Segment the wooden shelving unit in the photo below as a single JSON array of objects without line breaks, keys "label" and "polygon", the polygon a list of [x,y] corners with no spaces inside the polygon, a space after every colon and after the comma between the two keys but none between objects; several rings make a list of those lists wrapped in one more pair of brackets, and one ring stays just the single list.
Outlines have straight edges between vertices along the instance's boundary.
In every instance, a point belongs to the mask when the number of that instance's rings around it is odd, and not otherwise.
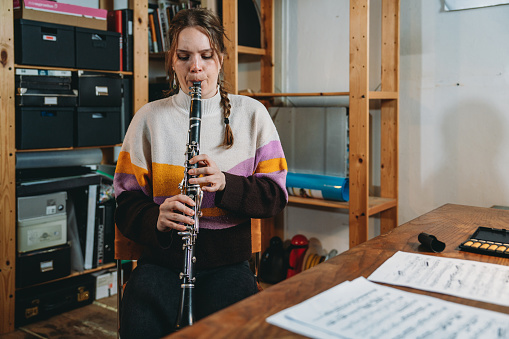
[{"label": "wooden shelving unit", "polygon": [[[15,65],[14,60],[13,1],[0,1],[0,7],[0,334],[7,333],[14,330],[15,299],[16,227],[16,196],[15,157],[17,152],[26,152],[16,150],[15,145],[15,67],[26,68],[34,68],[33,66]],[[133,77],[133,110],[136,111],[148,101],[148,35],[147,31],[148,13],[148,1],[139,1],[129,0],[129,8],[133,9],[134,16],[133,27],[134,47],[134,72],[115,72]],[[113,147],[101,147],[103,154],[103,163],[112,158]],[[113,9],[113,0],[101,0],[101,7],[107,9]],[[88,270],[83,273],[74,273],[70,276],[89,273],[98,269]],[[113,263],[100,268],[107,268],[114,267]],[[61,69],[46,67],[35,67],[49,69]]]},{"label": "wooden shelving unit", "polygon": [[[223,0],[223,22],[230,41],[224,67],[226,80],[233,85],[233,93],[238,91],[237,73],[239,53],[244,52],[261,56],[261,92],[249,95],[260,100],[278,97],[319,96],[349,96],[350,116],[349,122],[350,140],[349,158],[350,168],[350,201],[346,203],[294,197],[289,198],[289,204],[345,210],[349,210],[349,242],[352,247],[368,240],[368,218],[376,214],[380,215],[381,234],[385,233],[397,226],[398,204],[398,147],[399,85],[399,24],[400,0],[382,0],[381,73],[381,91],[369,91],[369,84],[369,0],[350,0],[350,80],[348,92],[284,93],[274,93],[274,47],[273,28],[274,12],[272,0],[261,0],[262,30],[262,50],[255,53],[248,48],[237,45],[237,0]],[[381,192],[379,197],[369,197],[369,170],[370,166],[369,151],[369,100],[381,100]],[[262,247],[266,247],[270,238],[274,235],[282,236],[282,229],[273,229],[278,221],[270,220],[260,220],[259,224],[270,224],[262,232]]]}]

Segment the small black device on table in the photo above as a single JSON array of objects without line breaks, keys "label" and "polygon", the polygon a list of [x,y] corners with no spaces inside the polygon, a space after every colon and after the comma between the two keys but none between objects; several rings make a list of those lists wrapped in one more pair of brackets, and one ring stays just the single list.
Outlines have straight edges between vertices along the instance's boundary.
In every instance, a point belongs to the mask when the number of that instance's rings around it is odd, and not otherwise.
[{"label": "small black device on table", "polygon": [[477,253],[509,258],[509,230],[483,227],[478,227],[472,236],[466,241],[459,245],[460,250]]}]

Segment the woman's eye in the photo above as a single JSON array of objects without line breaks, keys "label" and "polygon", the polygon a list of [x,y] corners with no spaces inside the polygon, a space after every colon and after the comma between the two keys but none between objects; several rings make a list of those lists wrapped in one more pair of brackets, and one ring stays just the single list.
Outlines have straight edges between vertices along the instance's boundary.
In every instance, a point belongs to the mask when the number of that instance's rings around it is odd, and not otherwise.
[{"label": "woman's eye", "polygon": [[186,61],[189,59],[189,56],[185,55],[179,55],[177,56],[179,60]]},{"label": "woman's eye", "polygon": [[205,54],[207,55],[203,55],[202,58],[207,60],[208,59],[212,59],[213,57],[213,55],[209,54],[211,55]]}]

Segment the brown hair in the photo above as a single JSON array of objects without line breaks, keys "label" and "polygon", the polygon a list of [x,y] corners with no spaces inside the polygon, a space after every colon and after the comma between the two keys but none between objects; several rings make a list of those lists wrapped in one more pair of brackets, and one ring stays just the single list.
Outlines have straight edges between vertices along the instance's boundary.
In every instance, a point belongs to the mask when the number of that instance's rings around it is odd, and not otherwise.
[{"label": "brown hair", "polygon": [[[170,47],[165,56],[166,60],[165,64],[167,73],[170,80],[170,95],[178,93],[180,85],[177,77],[173,68],[173,58],[176,52],[178,37],[181,31],[190,27],[195,27],[208,36],[212,48],[216,56],[226,55],[226,48],[224,42],[226,35],[221,22],[217,15],[211,11],[203,8],[180,10],[171,21],[167,38],[170,43]],[[219,88],[224,115],[225,129],[225,134],[222,146],[229,148],[233,147],[234,137],[229,123],[229,119],[231,112],[231,107],[227,92],[222,78],[223,70],[222,67],[220,71]],[[175,80],[175,86],[172,85]]]}]

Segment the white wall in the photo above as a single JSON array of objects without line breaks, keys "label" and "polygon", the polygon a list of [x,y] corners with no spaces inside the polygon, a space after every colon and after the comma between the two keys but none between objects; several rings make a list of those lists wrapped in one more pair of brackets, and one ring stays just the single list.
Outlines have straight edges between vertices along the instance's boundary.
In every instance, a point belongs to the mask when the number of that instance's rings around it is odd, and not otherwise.
[{"label": "white wall", "polygon": [[506,26],[509,18],[509,5],[452,12],[444,12],[439,1],[402,1],[401,14],[400,170],[399,190],[400,194],[400,222],[404,222],[448,202],[486,207],[494,205],[509,205],[509,33]]},{"label": "white wall", "polygon": [[[399,225],[446,203],[464,204],[487,207],[494,205],[509,205],[509,31],[506,26],[509,19],[509,5],[444,13],[440,0],[401,0],[400,106]],[[278,85],[285,92],[348,91],[348,0],[281,0],[284,25],[292,29],[280,35],[282,46],[288,46],[276,62],[276,69],[283,66],[286,76]],[[290,206],[286,213],[286,239],[299,232],[309,237],[318,237],[326,250],[335,248],[341,251],[348,249],[348,218],[346,214]],[[370,55],[375,61],[370,64],[371,74],[370,89],[375,89],[379,83],[379,35],[379,0],[372,0]],[[308,99],[304,102],[291,101],[296,105],[331,104],[320,99]],[[370,237],[378,234],[376,218],[370,225]],[[377,127],[378,112],[374,109],[372,116]],[[380,139],[375,127],[374,144]],[[375,174],[374,182],[377,186],[379,178]],[[376,153],[378,145],[371,145]],[[375,154],[375,169],[378,160]]]}]

